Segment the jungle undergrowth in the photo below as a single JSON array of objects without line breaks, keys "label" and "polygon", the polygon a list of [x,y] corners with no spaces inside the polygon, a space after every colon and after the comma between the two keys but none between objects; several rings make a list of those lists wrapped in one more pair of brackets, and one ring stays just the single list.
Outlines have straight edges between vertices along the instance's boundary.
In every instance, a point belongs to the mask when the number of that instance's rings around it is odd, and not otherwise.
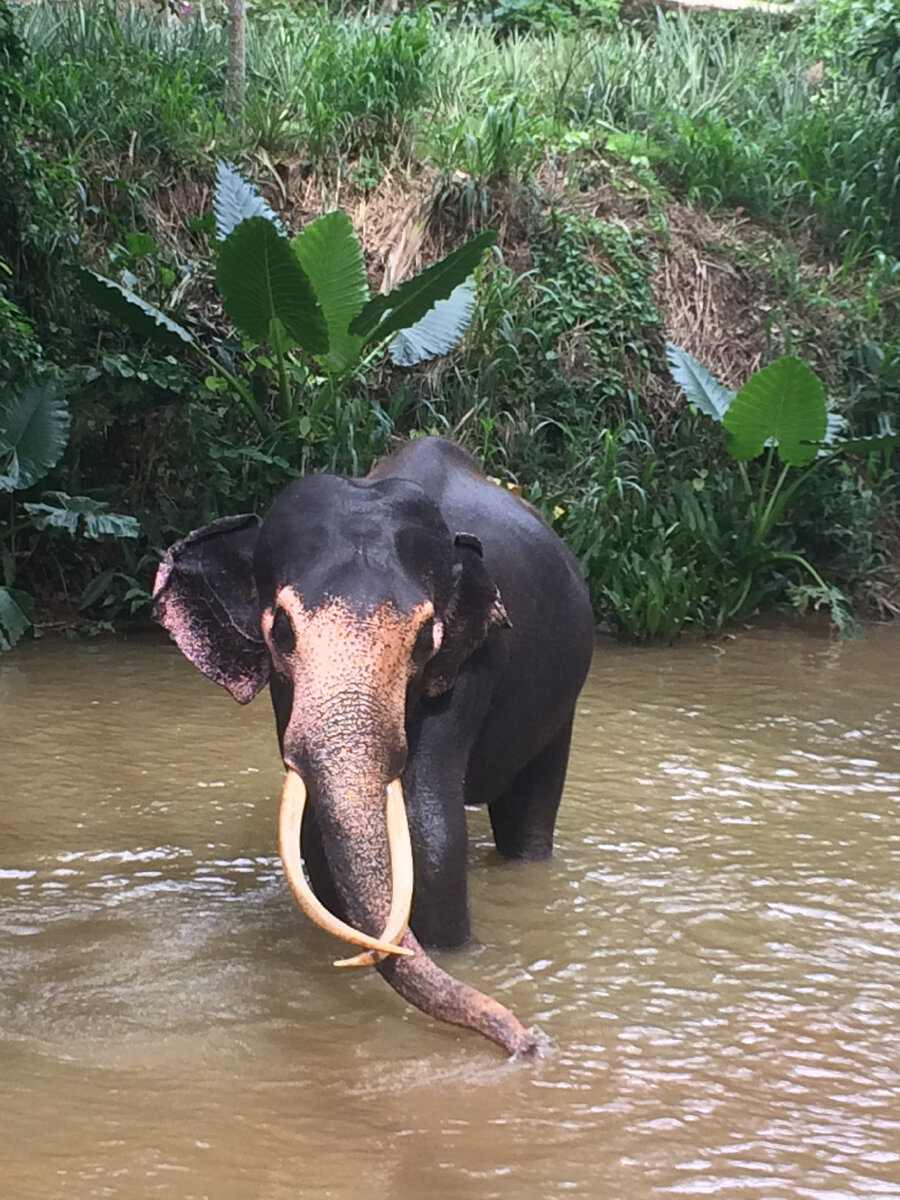
[{"label": "jungle undergrowth", "polygon": [[[652,289],[670,245],[665,216],[673,194],[724,213],[736,202],[768,222],[771,253],[750,236],[742,250],[770,280],[775,306],[764,314],[767,357],[794,350],[822,372],[851,432],[882,433],[900,424],[898,306],[900,230],[897,101],[884,83],[883,52],[853,53],[832,34],[822,79],[806,78],[828,38],[812,16],[795,33],[763,19],[647,15],[606,35],[596,24],[556,25],[544,36],[517,18],[504,32],[423,12],[397,22],[268,4],[251,38],[247,126],[242,133],[219,120],[223,41],[216,19],[160,22],[153,11],[78,1],[63,8],[37,3],[19,17],[29,53],[6,75],[5,110],[13,117],[5,162],[28,167],[10,175],[18,220],[0,250],[0,330],[5,333],[0,369],[15,386],[49,370],[59,376],[74,418],[70,443],[50,482],[138,516],[139,539],[77,557],[62,545],[52,573],[33,563],[35,592],[50,596],[63,573],[71,596],[89,596],[87,611],[117,617],[142,601],[156,557],[169,540],[221,513],[262,509],[298,469],[363,470],[400,436],[421,431],[447,432],[469,446],[498,478],[530,495],[578,551],[591,579],[598,613],[630,636],[671,637],[685,622],[708,627],[727,606],[704,581],[743,537],[734,469],[716,436],[675,411],[662,357],[667,304]],[[104,323],[73,300],[70,263],[133,275],[151,299],[228,354],[227,335],[202,266],[202,226],[213,157],[232,154],[279,208],[304,203],[304,220],[350,196],[379,196],[396,185],[396,222],[366,254],[375,270],[403,243],[425,256],[509,210],[507,196],[521,195],[496,257],[480,268],[474,320],[464,345],[426,372],[367,366],[334,392],[309,390],[302,429],[277,426],[265,436],[208,385],[208,375]],[[870,577],[885,556],[880,533],[897,505],[896,476],[890,456],[823,477],[814,503],[794,510],[778,537],[810,546],[814,561],[847,588]],[[404,209],[404,184],[433,177],[446,202]],[[746,603],[769,605],[792,583],[783,570],[760,580]],[[191,214],[162,212],[153,198],[176,187],[197,203]],[[356,63],[343,87],[335,84],[334,62]]]}]

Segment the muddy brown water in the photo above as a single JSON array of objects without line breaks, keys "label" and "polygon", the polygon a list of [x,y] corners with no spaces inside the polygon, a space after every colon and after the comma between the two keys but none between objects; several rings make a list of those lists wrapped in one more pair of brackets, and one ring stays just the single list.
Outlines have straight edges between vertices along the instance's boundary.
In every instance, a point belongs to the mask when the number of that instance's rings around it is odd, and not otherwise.
[{"label": "muddy brown water", "polygon": [[796,632],[755,630],[736,639],[650,651],[601,644],[582,700],[555,861],[531,866],[496,862],[484,813],[471,813],[471,882],[478,946],[442,961],[542,1029],[545,1049],[537,1062],[509,1064],[479,1037],[437,1025],[404,1005],[377,977],[332,970],[333,945],[293,908],[276,858],[275,817],[280,775],[266,700],[241,710],[161,640],[24,646],[0,662],[0,1197],[11,1200],[99,1197],[178,1200],[293,1200],[297,1197],[505,1200],[701,1197],[836,1200],[900,1196],[900,625],[869,629],[863,641],[836,645]]}]

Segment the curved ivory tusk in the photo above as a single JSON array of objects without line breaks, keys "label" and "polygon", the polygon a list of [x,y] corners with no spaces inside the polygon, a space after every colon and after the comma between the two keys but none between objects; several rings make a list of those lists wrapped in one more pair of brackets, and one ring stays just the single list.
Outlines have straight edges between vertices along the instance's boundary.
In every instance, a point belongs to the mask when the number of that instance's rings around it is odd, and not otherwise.
[{"label": "curved ivory tusk", "polygon": [[[401,782],[397,778],[387,787],[386,808],[386,823],[391,865],[392,901],[387,923],[380,941],[397,946],[407,930],[412,903],[414,879],[412,851]],[[366,951],[351,958],[336,960],[333,965],[339,967],[369,966],[378,962],[385,955],[371,951]]]},{"label": "curved ivory tusk", "polygon": [[300,858],[300,836],[307,795],[307,790],[303,780],[296,772],[288,770],[284,781],[279,816],[279,849],[288,883],[295,900],[303,912],[320,928],[342,939],[380,953],[408,956],[413,952],[389,941],[376,939],[353,928],[330,913],[315,896],[304,875]]}]

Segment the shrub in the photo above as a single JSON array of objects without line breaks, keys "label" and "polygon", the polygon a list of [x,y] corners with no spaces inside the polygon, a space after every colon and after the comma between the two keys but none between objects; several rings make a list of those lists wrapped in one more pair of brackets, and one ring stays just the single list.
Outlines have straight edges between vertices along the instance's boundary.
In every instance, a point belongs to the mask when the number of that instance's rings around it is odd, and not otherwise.
[{"label": "shrub", "polygon": [[579,25],[606,29],[613,28],[618,23],[621,0],[499,0],[495,7],[486,14],[484,19],[500,34],[533,33],[546,35],[555,31],[568,31]]}]

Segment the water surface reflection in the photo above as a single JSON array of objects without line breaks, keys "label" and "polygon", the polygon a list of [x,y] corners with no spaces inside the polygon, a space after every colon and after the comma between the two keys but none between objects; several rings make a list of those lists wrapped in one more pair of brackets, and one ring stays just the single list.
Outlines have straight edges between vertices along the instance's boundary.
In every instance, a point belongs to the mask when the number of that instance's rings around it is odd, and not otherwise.
[{"label": "water surface reflection", "polygon": [[300,919],[282,882],[273,829],[280,777],[266,702],[242,711],[159,640],[27,646],[0,661],[0,1064],[0,1148],[5,1194],[15,1198],[106,1197],[236,1200],[381,1195],[512,1200],[705,1196],[831,1200],[900,1195],[900,628],[871,628],[863,642],[835,645],[783,631],[656,651],[601,645],[582,705],[555,861],[530,867],[496,862],[484,814],[471,814],[472,900],[480,946],[451,959],[449,967],[541,1026],[548,1044],[538,1063],[506,1065],[488,1044],[414,1014],[377,979],[332,972],[329,940]]}]

